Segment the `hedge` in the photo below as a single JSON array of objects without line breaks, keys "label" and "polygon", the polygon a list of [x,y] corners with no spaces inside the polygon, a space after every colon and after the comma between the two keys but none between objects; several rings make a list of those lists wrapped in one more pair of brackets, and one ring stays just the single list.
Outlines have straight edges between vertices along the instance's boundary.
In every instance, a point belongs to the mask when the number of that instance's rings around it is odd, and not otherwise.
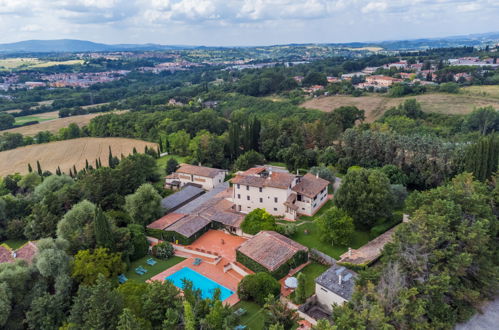
[{"label": "hedge", "polygon": [[291,269],[295,268],[304,263],[308,261],[308,252],[304,251],[300,251],[295,254],[292,258],[282,265],[277,269],[275,271],[271,272],[265,267],[244,254],[237,250],[236,253],[236,260],[251,270],[255,272],[266,272],[271,274],[275,279],[280,279],[287,275]]}]

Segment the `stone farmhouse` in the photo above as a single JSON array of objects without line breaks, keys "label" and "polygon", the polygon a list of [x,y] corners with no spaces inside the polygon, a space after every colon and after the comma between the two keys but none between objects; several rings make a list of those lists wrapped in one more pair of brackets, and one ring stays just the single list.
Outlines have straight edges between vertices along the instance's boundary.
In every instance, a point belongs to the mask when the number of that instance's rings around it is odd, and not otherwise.
[{"label": "stone farmhouse", "polygon": [[244,172],[240,172],[230,181],[233,185],[233,193],[232,200],[235,205],[235,210],[244,213],[248,213],[258,208],[264,209],[271,214],[277,216],[282,216],[288,219],[295,220],[298,215],[303,215],[310,216],[316,213],[327,201],[327,189],[330,182],[308,173],[304,176],[294,175],[283,169],[270,166],[260,166],[248,170]]},{"label": "stone farmhouse", "polygon": [[216,186],[222,184],[227,173],[227,171],[225,170],[187,164],[182,164],[178,170],[165,178],[165,185],[167,188],[176,189],[180,188],[189,183],[192,184],[196,184],[206,190],[211,190]]}]

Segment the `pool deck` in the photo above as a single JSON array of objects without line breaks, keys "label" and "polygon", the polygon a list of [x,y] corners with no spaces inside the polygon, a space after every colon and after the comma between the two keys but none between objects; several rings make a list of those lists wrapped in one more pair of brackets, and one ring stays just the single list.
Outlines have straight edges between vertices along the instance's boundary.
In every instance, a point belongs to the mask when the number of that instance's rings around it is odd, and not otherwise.
[{"label": "pool deck", "polygon": [[[231,296],[223,301],[232,306],[239,302],[237,294],[237,287],[243,276],[233,270],[224,272],[224,265],[235,261],[236,258],[235,253],[236,248],[242,244],[247,239],[215,230],[210,230],[188,247],[191,249],[199,249],[208,252],[217,252],[222,258],[215,263],[212,258],[203,257],[193,254],[189,254],[185,252],[179,253],[179,256],[186,257],[187,259],[164,271],[154,276],[150,280],[154,280],[163,281],[169,276],[183,268],[188,267],[195,271],[227,288],[234,292]],[[200,265],[193,265],[195,257],[203,260]]]}]

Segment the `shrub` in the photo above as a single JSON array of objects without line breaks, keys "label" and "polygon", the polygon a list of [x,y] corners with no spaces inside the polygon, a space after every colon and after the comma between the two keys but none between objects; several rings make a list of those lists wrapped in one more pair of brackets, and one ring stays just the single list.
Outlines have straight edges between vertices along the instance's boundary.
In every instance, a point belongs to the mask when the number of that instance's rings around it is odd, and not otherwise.
[{"label": "shrub", "polygon": [[158,244],[153,247],[153,253],[157,258],[165,260],[169,258],[174,255],[174,249],[171,243],[167,242],[163,242]]},{"label": "shrub", "polygon": [[276,222],[274,217],[263,209],[257,208],[246,215],[245,219],[241,225],[241,229],[246,233],[254,235],[263,230],[276,230],[277,228]]},{"label": "shrub", "polygon": [[265,303],[265,298],[270,294],[277,296],[280,294],[280,285],[278,281],[273,277],[269,274],[264,272],[260,272],[244,277],[240,283],[239,283],[237,292],[240,299],[245,300],[254,300],[257,304],[262,305]]}]

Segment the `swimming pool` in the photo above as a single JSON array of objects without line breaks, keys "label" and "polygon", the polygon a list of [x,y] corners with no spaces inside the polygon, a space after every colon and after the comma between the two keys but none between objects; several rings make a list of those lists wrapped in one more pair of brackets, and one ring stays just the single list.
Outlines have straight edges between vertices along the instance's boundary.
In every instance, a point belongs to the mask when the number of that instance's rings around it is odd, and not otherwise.
[{"label": "swimming pool", "polygon": [[193,284],[194,289],[200,289],[202,298],[213,298],[214,290],[217,288],[219,288],[221,292],[221,297],[219,298],[223,301],[232,295],[234,292],[206,277],[193,270],[188,267],[185,267],[171,275],[165,278],[165,280],[170,280],[177,288],[183,289],[183,285],[182,280],[185,279],[190,280]]}]

